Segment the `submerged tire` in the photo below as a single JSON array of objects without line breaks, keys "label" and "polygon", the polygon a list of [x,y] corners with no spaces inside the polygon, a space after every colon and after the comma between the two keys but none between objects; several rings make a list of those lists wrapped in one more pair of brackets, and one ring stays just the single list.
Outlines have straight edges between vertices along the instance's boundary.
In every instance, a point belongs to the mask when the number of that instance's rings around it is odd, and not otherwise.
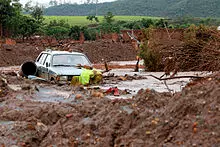
[{"label": "submerged tire", "polygon": [[37,68],[36,64],[32,61],[28,61],[24,63],[21,65],[21,66],[19,74],[22,76],[25,76],[26,77],[30,75],[36,75],[37,73]]}]

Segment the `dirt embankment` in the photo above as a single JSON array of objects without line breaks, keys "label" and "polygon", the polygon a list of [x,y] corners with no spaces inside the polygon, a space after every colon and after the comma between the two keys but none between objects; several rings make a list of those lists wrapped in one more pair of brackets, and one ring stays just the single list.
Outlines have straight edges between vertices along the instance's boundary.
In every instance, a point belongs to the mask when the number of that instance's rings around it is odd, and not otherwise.
[{"label": "dirt embankment", "polygon": [[[132,46],[131,44],[127,43],[113,42],[110,40],[99,40],[101,41],[86,42],[83,44],[74,44],[76,43],[71,44],[71,47],[67,50],[72,51],[76,51],[85,53],[91,61],[93,63],[103,63],[103,60],[108,61],[120,61],[135,60],[137,52],[135,50]],[[43,44],[37,44],[37,45],[33,42],[31,43],[18,43],[15,45],[5,45],[3,44],[0,48],[0,66],[6,66],[21,65],[23,62],[31,60],[35,60],[41,51],[45,50],[46,46],[43,46]],[[61,50],[65,50],[65,48],[60,48]],[[59,45],[58,48],[59,50]]]},{"label": "dirt embankment", "polygon": [[[202,30],[205,28],[194,28],[194,32],[186,29],[168,29],[170,30],[163,29],[159,29],[151,30],[150,34],[140,33],[141,32],[134,34],[140,39],[147,40],[148,48],[159,52],[159,69],[156,71],[162,71],[169,72],[174,70],[179,71],[218,71],[220,68],[220,52],[219,48],[220,44],[220,34],[218,31],[210,29]],[[85,42],[81,45],[79,41],[68,40],[64,40],[58,41],[56,39],[48,38],[37,38],[35,39],[26,40],[26,43],[19,43],[15,45],[1,45],[0,50],[0,66],[4,66],[21,65],[24,61],[31,60],[35,60],[39,53],[47,47],[55,49],[71,51],[76,51],[85,53],[88,57],[93,63],[102,63],[104,59],[106,61],[119,61],[136,60],[137,52],[135,49],[137,47],[137,43],[135,46],[130,38],[127,38],[128,41],[114,41],[111,39],[106,39],[88,42]]]},{"label": "dirt embankment", "polygon": [[[1,112],[0,117],[1,136],[0,141],[2,145],[39,146],[54,146],[52,145],[62,146],[144,146],[220,146],[220,128],[219,130],[220,118],[219,114],[220,108],[220,103],[219,99],[220,95],[220,72],[199,80],[193,81],[186,86],[182,92],[172,95],[168,93],[158,93],[153,90],[145,89],[140,90],[137,95],[130,99],[119,99],[111,100],[94,94],[94,89],[90,90],[79,88],[72,89],[74,94],[82,94],[78,96],[69,103],[55,103],[34,101],[36,98],[36,89],[27,89],[23,91],[9,93],[1,104],[0,107]],[[67,86],[62,88],[70,89]],[[36,85],[35,82],[30,85]]]},{"label": "dirt embankment", "polygon": [[132,46],[130,43],[112,42],[109,40],[104,40],[102,41],[98,40],[100,41],[95,41],[87,43],[81,44],[83,45],[78,45],[72,48],[72,50],[78,50],[82,49],[82,52],[86,54],[90,60],[94,63],[103,63],[102,59],[108,62],[113,61],[129,61],[136,60],[137,52]]},{"label": "dirt embankment", "polygon": [[37,59],[36,58],[43,49],[43,47],[39,47],[33,46],[29,44],[23,43],[24,44],[8,45],[4,44],[1,46],[0,47],[0,66],[11,66],[20,65],[26,61],[33,60]]}]

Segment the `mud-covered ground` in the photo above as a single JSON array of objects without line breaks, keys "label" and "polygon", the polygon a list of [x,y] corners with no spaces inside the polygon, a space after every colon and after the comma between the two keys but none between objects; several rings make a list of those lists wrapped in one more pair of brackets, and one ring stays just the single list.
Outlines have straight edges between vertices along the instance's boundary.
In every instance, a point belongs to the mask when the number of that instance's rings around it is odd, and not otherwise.
[{"label": "mud-covered ground", "polygon": [[[92,63],[102,63],[105,61],[109,62],[112,61],[123,61],[136,60],[137,53],[130,43],[111,42],[111,40],[102,40],[98,41],[86,42],[83,44],[73,44],[69,50],[69,51],[73,51],[82,52],[86,54]],[[50,47],[46,47],[41,44],[37,45],[29,43],[18,43],[15,45],[5,45],[7,44],[0,45],[0,67],[11,66],[20,65],[26,61],[34,61],[37,57],[41,51],[45,50],[45,48],[60,49],[58,48]]]},{"label": "mud-covered ground", "polygon": [[[108,94],[103,90],[95,87],[91,88],[83,87],[73,87],[65,85],[61,86],[54,85],[37,81],[31,81],[19,78],[13,72],[1,75],[0,86],[0,145],[3,146],[50,146],[110,146],[170,146],[219,146],[220,144],[220,81],[220,73],[218,72],[204,78],[191,81],[182,91],[172,94],[167,92],[159,93],[154,90],[148,89],[142,89],[130,99],[116,99],[112,100],[106,97]],[[117,82],[123,80],[132,80],[145,79],[142,77],[129,76],[120,77],[116,76],[111,78]],[[126,91],[120,91],[121,94],[126,95]],[[21,86],[18,87],[11,87],[12,84]]]},{"label": "mud-covered ground", "polygon": [[[211,146],[216,147],[220,146],[220,87],[219,58],[219,51],[201,53],[202,57],[206,57],[211,60],[196,60],[192,60],[195,54],[190,52],[191,57],[184,53],[181,59],[178,55],[184,51],[189,51],[182,48],[175,47],[175,42],[170,40],[163,45],[159,40],[157,47],[163,49],[165,58],[175,53],[172,57],[179,57],[172,64],[172,69],[177,62],[187,66],[184,68],[180,68],[180,71],[189,71],[198,69],[203,70],[218,71],[211,75],[191,81],[182,79],[175,81],[169,80],[164,83],[164,81],[154,81],[144,72],[140,72],[129,74],[129,71],[118,69],[118,75],[114,74],[114,68],[119,68],[126,67],[133,71],[136,62],[132,61],[132,65],[114,65],[112,61],[126,61],[135,60],[137,53],[130,43],[113,42],[108,40],[100,40],[95,42],[86,42],[82,45],[68,42],[62,50],[77,51],[85,53],[93,63],[109,62],[109,66],[112,70],[104,75],[103,83],[97,86],[83,87],[84,86],[74,87],[67,85],[56,85],[41,81],[33,81],[18,77],[15,71],[20,68],[13,65],[20,65],[25,61],[30,60],[34,60],[41,51],[45,49],[45,45],[34,42],[18,43],[15,45],[8,45],[2,44],[0,47],[0,134],[0,146],[6,147],[9,146],[41,147],[56,146],[61,147],[65,146],[84,147],[90,146],[107,147],[119,147],[128,146],[132,147],[159,146]],[[119,96],[114,96],[114,91],[107,93],[109,87],[115,88],[116,85],[119,89]],[[193,63],[201,63],[198,68],[189,69]],[[161,36],[161,40],[167,40],[168,37],[159,34],[154,37]],[[164,73],[150,73],[159,77]],[[102,64],[96,64],[97,67],[104,69]],[[2,66],[15,66],[8,68],[2,68]],[[171,37],[176,36],[173,32]],[[2,73],[3,69],[7,73]],[[205,76],[203,75],[193,75],[196,76]],[[180,75],[179,71],[176,76]]]}]

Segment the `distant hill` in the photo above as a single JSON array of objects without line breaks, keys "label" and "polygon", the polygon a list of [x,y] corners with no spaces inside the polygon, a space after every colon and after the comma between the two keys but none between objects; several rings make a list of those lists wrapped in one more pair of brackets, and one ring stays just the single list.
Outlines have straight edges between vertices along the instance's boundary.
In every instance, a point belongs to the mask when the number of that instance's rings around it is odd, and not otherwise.
[{"label": "distant hill", "polygon": [[[98,15],[104,15],[108,12],[110,11],[111,12],[115,15],[135,15],[158,16],[164,17],[168,16],[170,17],[183,16],[206,17],[220,17],[220,0],[117,0],[119,1],[105,3],[101,3],[97,5]],[[59,15],[78,16],[82,16],[95,15],[96,13],[96,5],[94,4],[83,4],[79,5],[75,4],[64,4],[62,5],[61,5],[50,7],[45,10],[45,15]]]}]

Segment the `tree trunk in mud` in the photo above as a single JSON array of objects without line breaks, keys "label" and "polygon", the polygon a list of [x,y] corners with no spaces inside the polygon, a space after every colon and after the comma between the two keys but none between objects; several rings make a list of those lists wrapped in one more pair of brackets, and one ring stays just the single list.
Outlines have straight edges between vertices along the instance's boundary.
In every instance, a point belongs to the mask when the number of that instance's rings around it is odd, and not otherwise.
[{"label": "tree trunk in mud", "polygon": [[135,72],[138,72],[139,70],[139,63],[140,59],[138,57],[135,68]]},{"label": "tree trunk in mud", "polygon": [[107,73],[109,70],[108,65],[106,61],[104,63],[106,71]]}]

